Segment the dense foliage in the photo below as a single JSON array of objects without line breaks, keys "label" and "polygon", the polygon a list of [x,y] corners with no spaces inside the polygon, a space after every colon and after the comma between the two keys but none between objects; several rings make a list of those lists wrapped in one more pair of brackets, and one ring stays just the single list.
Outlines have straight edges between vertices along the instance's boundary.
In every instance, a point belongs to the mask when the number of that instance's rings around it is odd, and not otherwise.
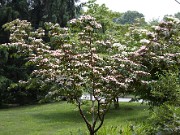
[{"label": "dense foliage", "polygon": [[2,29],[2,25],[13,20],[18,18],[30,21],[32,23],[33,27],[38,28],[39,26],[43,27],[44,22],[51,22],[58,23],[62,26],[66,26],[67,22],[68,21],[73,18],[79,15],[82,5],[80,4],[76,4],[80,1],[78,0],[1,0],[0,3],[0,43],[3,43],[8,42],[8,32],[6,32]]},{"label": "dense foliage", "polygon": [[117,20],[116,21],[121,24],[131,24],[135,23],[137,19],[144,18],[144,15],[143,14],[136,11],[128,11],[124,13],[123,13],[121,17],[117,18]]},{"label": "dense foliage", "polygon": [[[68,21],[70,18],[75,17],[75,12],[68,9],[70,4],[75,7],[75,1],[69,1],[66,8],[64,0],[60,2],[54,1],[47,4],[48,1],[28,1],[27,7],[34,15],[36,7],[38,14],[36,19],[30,19],[31,23],[25,20],[16,19],[2,26],[10,36],[9,43],[0,44],[0,54],[1,58],[0,63],[0,84],[1,88],[0,95],[0,104],[9,103],[15,103],[20,104],[33,103],[38,101],[61,100],[65,98],[68,102],[75,103],[78,107],[80,113],[91,135],[95,134],[103,124],[107,110],[114,100],[116,109],[119,106],[118,97],[130,94],[135,95],[134,100],[142,99],[152,107],[157,106],[161,108],[166,107],[170,109],[169,113],[170,117],[174,114],[172,108],[178,107],[180,103],[179,98],[180,83],[179,79],[180,55],[180,19],[166,16],[162,22],[157,22],[157,25],[146,24],[143,19],[139,17],[142,14],[136,13],[139,19],[132,21],[127,25],[118,24],[116,19],[121,15],[122,18],[126,16],[125,13],[122,15],[111,11],[104,5],[100,6],[93,1],[89,1],[86,5],[89,9],[82,16]],[[81,99],[84,93],[90,95],[90,102],[91,106],[88,110],[88,114],[84,111],[82,106],[87,102]],[[66,19],[56,10],[51,7],[59,9],[63,4],[62,12],[68,10],[68,14]],[[5,9],[10,4],[17,4],[16,1],[1,2]],[[53,20],[50,22],[46,22],[43,27],[38,27],[45,21]],[[39,11],[41,6],[45,8],[42,13]],[[91,120],[85,116],[91,114]],[[164,126],[160,126],[159,130],[163,130]],[[67,27],[63,27],[68,20]],[[155,121],[157,126],[160,123]],[[49,16],[45,13],[51,13]],[[63,19],[65,22],[60,23]]]}]

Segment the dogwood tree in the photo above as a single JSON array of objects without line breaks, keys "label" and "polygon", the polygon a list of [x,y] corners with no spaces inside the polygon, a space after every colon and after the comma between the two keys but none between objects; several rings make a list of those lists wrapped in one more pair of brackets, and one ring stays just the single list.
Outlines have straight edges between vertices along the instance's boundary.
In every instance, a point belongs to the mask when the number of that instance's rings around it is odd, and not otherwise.
[{"label": "dogwood tree", "polygon": [[[30,23],[26,21],[16,20],[5,25],[4,27],[11,32],[10,37],[11,43],[4,44],[4,46],[14,46],[18,48],[18,52],[28,54],[28,64],[32,64],[36,66],[36,68],[32,73],[28,81],[20,81],[20,85],[27,85],[34,78],[38,78],[38,82],[40,83],[40,87],[47,87],[49,92],[45,97],[52,97],[57,100],[65,96],[68,101],[76,104],[83,119],[91,135],[95,134],[103,124],[105,117],[105,115],[112,101],[115,100],[118,104],[118,96],[123,93],[126,93],[130,91],[143,92],[142,89],[136,89],[141,87],[144,88],[153,80],[149,80],[149,76],[153,76],[152,67],[154,70],[157,64],[161,64],[163,69],[161,62],[165,63],[167,68],[169,62],[173,64],[174,60],[178,60],[179,53],[169,54],[168,52],[171,47],[167,49],[166,46],[177,45],[179,44],[178,35],[175,30],[178,25],[172,25],[172,23],[178,24],[176,20],[171,19],[166,23],[154,28],[155,32],[142,31],[146,33],[141,37],[147,37],[147,39],[138,40],[139,43],[144,45],[134,51],[124,50],[112,56],[106,57],[99,56],[97,53],[98,46],[102,39],[101,32],[101,24],[97,23],[95,18],[88,15],[69,21],[68,28],[61,28],[58,24],[46,23],[45,25],[50,41],[48,44],[43,41],[43,36],[45,35],[45,31],[40,28],[34,31],[32,28]],[[90,100],[91,106],[89,107],[88,114],[83,108],[84,102],[81,98],[83,93],[88,93],[90,96]],[[87,115],[91,114],[91,119],[88,119]],[[175,51],[173,46],[171,53]],[[165,60],[161,61],[162,55]],[[143,95],[147,95],[146,91]],[[165,39],[168,35],[169,38]],[[111,42],[107,43],[111,45]],[[161,53],[165,51],[167,53]]]},{"label": "dogwood tree", "polygon": [[[63,95],[65,95],[68,101],[72,102],[77,104],[79,111],[89,130],[90,134],[96,133],[103,123],[105,115],[111,102],[111,96],[107,92],[106,86],[103,86],[104,82],[113,81],[118,84],[117,80],[113,80],[112,78],[105,78],[106,74],[106,62],[96,54],[96,41],[98,41],[98,31],[101,27],[101,25],[97,23],[93,17],[89,16],[83,16],[78,19],[74,19],[69,22],[70,27],[68,29],[64,28],[60,28],[58,24],[52,25],[54,24],[48,23],[46,25],[49,30],[49,34],[52,41],[50,46],[54,44],[57,46],[54,48],[50,47],[43,42],[42,37],[44,35],[44,31],[41,28],[33,32],[30,23],[24,21],[16,20],[12,22],[5,25],[6,29],[12,30],[10,37],[12,43],[6,44],[15,46],[19,48],[19,52],[29,53],[29,63],[34,65],[38,68],[32,72],[32,77],[38,77],[42,82],[42,84],[52,82],[55,86],[55,88],[51,88],[47,96],[52,96],[58,98]],[[83,92],[89,93],[91,98],[91,106],[89,112],[92,116],[91,122],[88,120],[85,113],[82,108],[83,102],[80,97],[81,97]],[[20,81],[21,84],[26,84],[32,79],[30,78],[27,82],[23,81]],[[13,27],[15,29],[10,29]]]},{"label": "dogwood tree", "polygon": [[134,62],[137,61],[141,63],[142,65],[146,67],[145,71],[149,72],[151,75],[149,82],[143,82],[144,84],[138,86],[137,95],[139,95],[142,99],[150,101],[149,103],[152,105],[160,105],[164,102],[169,98],[164,97],[162,100],[162,97],[155,96],[153,93],[156,93],[154,88],[153,87],[158,85],[156,81],[159,79],[159,74],[163,75],[165,70],[166,71],[170,71],[168,70],[175,72],[179,71],[180,50],[179,45],[180,42],[179,37],[180,31],[179,33],[180,23],[179,19],[171,17],[167,17],[164,21],[160,22],[157,26],[152,26],[151,30],[142,31],[144,35],[144,38],[137,41],[136,42],[140,43],[142,46],[133,53],[132,54],[132,59]]}]

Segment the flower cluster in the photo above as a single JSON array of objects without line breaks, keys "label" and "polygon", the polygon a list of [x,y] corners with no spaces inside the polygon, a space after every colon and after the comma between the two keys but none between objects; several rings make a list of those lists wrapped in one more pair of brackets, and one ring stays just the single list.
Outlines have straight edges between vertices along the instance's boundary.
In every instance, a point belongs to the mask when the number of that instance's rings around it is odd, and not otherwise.
[{"label": "flower cluster", "polygon": [[70,25],[74,25],[79,26],[77,25],[83,26],[84,24],[84,29],[88,31],[92,31],[94,29],[100,29],[102,27],[101,24],[97,23],[95,18],[89,15],[84,15],[82,16],[78,17],[80,18],[70,20],[69,23]]}]

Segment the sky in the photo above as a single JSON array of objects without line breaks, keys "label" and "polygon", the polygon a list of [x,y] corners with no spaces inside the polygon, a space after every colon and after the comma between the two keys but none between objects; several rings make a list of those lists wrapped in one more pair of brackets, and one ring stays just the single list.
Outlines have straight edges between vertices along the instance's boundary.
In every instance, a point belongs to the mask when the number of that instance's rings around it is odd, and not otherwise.
[{"label": "sky", "polygon": [[[129,10],[133,11],[137,11],[144,14],[146,21],[150,21],[154,19],[162,19],[164,15],[174,15],[174,13],[180,12],[180,4],[179,4],[173,0],[97,0],[97,3],[100,4],[106,4],[106,5],[110,10],[115,11],[121,12],[125,12]],[[80,0],[83,1],[89,1],[87,0]]]}]

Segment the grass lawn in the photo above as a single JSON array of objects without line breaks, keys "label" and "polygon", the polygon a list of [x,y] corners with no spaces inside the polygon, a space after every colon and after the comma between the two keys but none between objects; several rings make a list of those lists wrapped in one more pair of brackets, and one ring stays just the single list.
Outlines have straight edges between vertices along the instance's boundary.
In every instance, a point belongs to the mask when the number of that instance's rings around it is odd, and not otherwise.
[{"label": "grass lawn", "polygon": [[[13,108],[7,109],[1,109],[0,112],[0,135],[70,135],[74,135],[78,134],[79,135],[79,131],[84,131],[86,130],[86,126],[79,114],[79,113],[75,105],[69,104],[65,102],[58,102],[60,103],[56,103],[41,105],[36,105],[20,107]],[[142,105],[138,103],[120,103],[120,108],[119,110],[111,109],[106,116],[106,118],[103,126],[105,127],[125,125],[128,122],[140,122],[146,120],[146,118],[148,114],[148,108],[146,105]]]}]

